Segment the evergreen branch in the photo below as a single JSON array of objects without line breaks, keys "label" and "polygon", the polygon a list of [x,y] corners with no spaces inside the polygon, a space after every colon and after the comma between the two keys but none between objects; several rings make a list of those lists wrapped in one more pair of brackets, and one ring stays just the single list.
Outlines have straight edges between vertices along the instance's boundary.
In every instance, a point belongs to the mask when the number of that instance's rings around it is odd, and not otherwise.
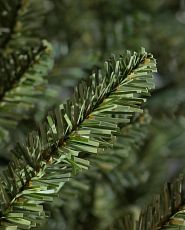
[{"label": "evergreen branch", "polygon": [[[144,114],[139,114],[133,119],[132,123],[122,128],[120,134],[119,134],[113,149],[108,149],[102,152],[100,156],[96,156],[92,155],[89,157],[89,161],[96,166],[82,174],[65,184],[60,193],[60,198],[56,200],[49,210],[54,209],[52,206],[61,208],[61,218],[64,219],[64,224],[67,229],[74,229],[77,222],[79,223],[79,228],[84,226],[84,216],[86,216],[85,221],[86,223],[90,223],[92,213],[100,213],[95,204],[103,203],[107,204],[106,209],[107,216],[104,211],[103,214],[103,220],[102,222],[104,226],[112,222],[112,219],[117,219],[111,209],[109,213],[109,205],[111,201],[111,206],[116,206],[116,211],[121,202],[121,212],[128,213],[128,203],[126,191],[130,187],[134,190],[135,187],[146,182],[148,178],[145,177],[147,169],[143,167],[143,158],[140,159],[142,148],[148,138],[149,130],[150,117],[146,111]],[[92,191],[94,190],[94,183],[96,187],[95,191],[101,189],[105,189],[105,194],[102,198],[97,197]],[[100,229],[99,224],[95,223],[97,219],[101,220],[102,218],[95,217],[94,223],[95,229]],[[111,197],[114,201],[114,204],[111,200],[108,194],[112,193]],[[44,229],[50,229],[48,222]],[[53,223],[51,218],[49,222]],[[111,192],[107,191],[108,187]],[[134,167],[136,163],[138,167]],[[74,213],[71,215],[68,213]],[[124,207],[122,206],[124,202]]]},{"label": "evergreen branch", "polygon": [[[165,230],[177,230],[184,229],[184,222],[185,218],[184,211],[184,175],[182,174],[171,183],[167,183],[165,184],[161,193],[154,196],[152,200],[141,212],[138,220],[136,223],[132,216],[128,216],[118,221],[123,225],[128,227],[123,228],[126,230],[160,230],[158,229]],[[129,218],[131,221],[128,222]]]},{"label": "evergreen branch", "polygon": [[[132,123],[121,128],[121,132],[117,135],[117,139],[114,145],[114,148],[103,152],[100,158],[96,158],[92,159],[93,163],[97,165],[99,169],[104,171],[106,174],[110,171],[112,174],[112,170],[116,170],[121,167],[122,167],[122,172],[127,170],[133,163],[133,162],[137,163],[138,159],[137,155],[139,150],[143,144],[146,140],[148,135],[149,135],[148,128],[151,118],[146,110],[143,114],[137,114],[133,120]],[[138,98],[137,102],[141,107],[143,100],[143,98]]]},{"label": "evergreen branch", "polygon": [[138,230],[142,230],[147,229],[151,230],[158,229],[172,229],[180,229],[184,229],[184,213],[183,209],[184,209],[183,205],[184,201],[183,192],[184,181],[184,177],[185,176],[181,175],[172,183],[165,184],[162,192],[160,195],[156,195],[150,205],[147,206],[143,212],[142,210],[140,217],[138,226]]},{"label": "evergreen branch", "polygon": [[[142,49],[140,54],[127,52],[125,59],[122,55],[117,59],[114,56],[106,62],[103,70],[98,70],[88,79],[87,83],[81,82],[75,89],[74,96],[64,104],[49,113],[47,117],[39,126],[39,130],[30,133],[25,144],[18,144],[13,151],[14,155],[14,159],[10,164],[1,181],[1,194],[0,198],[1,202],[1,229],[9,229],[5,226],[15,226],[19,229],[22,229],[35,227],[41,223],[46,214],[43,210],[42,203],[53,200],[57,195],[61,188],[72,176],[89,167],[88,155],[100,153],[109,146],[113,136],[118,132],[120,123],[128,123],[131,116],[136,112],[141,112],[137,102],[138,97],[149,95],[149,90],[154,88],[152,72],[156,72],[156,64],[151,54],[148,54]],[[115,118],[117,114],[123,114],[123,118],[119,119]]]},{"label": "evergreen branch", "polygon": [[[152,201],[141,213],[139,221],[135,222],[134,218],[126,216],[123,220],[121,217],[115,220],[114,224],[112,229],[122,229],[121,227],[126,226],[123,229],[127,230],[142,230],[173,229],[184,229],[184,222],[185,216],[183,215],[184,209],[184,175],[178,177],[173,183],[169,183],[165,184],[163,189],[161,193],[157,195],[155,195]],[[170,138],[173,140],[169,141],[166,140],[164,141],[171,144],[166,151],[168,152],[171,151],[170,155],[173,159],[174,155],[174,151],[180,152],[178,150],[180,144],[179,144],[175,143],[173,147],[173,142],[175,142],[175,138]],[[113,187],[116,191],[120,187],[115,184],[119,184],[114,176],[113,183],[114,181]],[[183,130],[184,126],[184,118],[179,125]],[[123,178],[130,174],[131,169],[129,168]],[[152,180],[151,189],[153,190],[155,186]],[[134,176],[134,182],[137,178],[137,172]],[[138,172],[138,162],[135,168]],[[124,197],[123,189],[120,194]],[[147,193],[150,189],[146,185]],[[176,135],[174,135],[176,139],[180,138]],[[131,183],[130,177],[129,178],[128,183]],[[129,219],[132,219],[127,226]],[[172,120],[169,120],[169,124],[171,124]],[[171,131],[168,130],[168,136]],[[157,163],[152,162],[154,166]],[[174,121],[174,126],[177,125]],[[180,143],[182,142],[182,137],[181,139]],[[178,146],[175,149],[174,146]],[[134,198],[136,196],[134,192]],[[124,208],[122,206],[122,211]],[[121,177],[117,178],[120,179]],[[168,127],[168,125],[165,126]],[[155,168],[156,171],[156,165]]]},{"label": "evergreen branch", "polygon": [[0,60],[0,72],[1,76],[0,83],[0,123],[1,129],[0,133],[2,138],[8,135],[7,129],[14,127],[18,121],[28,118],[26,112],[31,109],[33,109],[34,105],[37,101],[38,97],[42,95],[45,89],[46,81],[43,76],[47,74],[48,70],[52,67],[51,48],[50,44],[44,41],[36,47],[11,53],[7,57]]},{"label": "evergreen branch", "polygon": [[0,99],[1,101],[7,91],[14,87],[17,82],[21,79],[28,69],[38,62],[40,58],[39,56],[43,56],[41,55],[46,52],[46,47],[48,51],[49,49],[49,44],[44,41],[38,46],[30,49],[22,50],[17,51],[10,54],[5,58],[1,57],[0,64],[0,73],[2,77],[1,76],[0,83]]},{"label": "evergreen branch", "polygon": [[[39,4],[39,3],[33,0],[2,0],[0,4],[0,12],[2,12],[0,16],[0,51],[3,55],[8,52],[12,52],[12,49],[19,48],[23,45],[27,44],[30,41],[33,45],[38,39],[38,30],[42,20],[43,16],[43,10]],[[35,23],[35,18],[37,18],[37,23]]]}]

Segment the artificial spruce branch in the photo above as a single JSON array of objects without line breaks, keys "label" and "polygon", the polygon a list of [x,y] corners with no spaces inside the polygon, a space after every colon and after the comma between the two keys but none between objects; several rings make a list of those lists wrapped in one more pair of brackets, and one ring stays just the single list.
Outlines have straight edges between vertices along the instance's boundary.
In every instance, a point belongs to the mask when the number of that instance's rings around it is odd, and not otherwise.
[{"label": "artificial spruce branch", "polygon": [[[18,229],[29,229],[40,224],[46,215],[42,205],[45,202],[52,201],[57,195],[63,185],[74,175],[89,167],[88,157],[92,154],[100,154],[105,148],[110,147],[113,138],[119,131],[119,125],[128,123],[131,116],[136,112],[141,112],[140,103],[141,98],[145,101],[142,97],[149,95],[149,92],[154,86],[152,73],[156,71],[156,64],[151,54],[148,54],[142,49],[140,53],[135,53],[127,52],[126,56],[113,57],[106,61],[104,67],[100,70],[95,71],[86,82],[82,82],[75,88],[73,97],[64,104],[61,105],[53,111],[49,112],[47,118],[39,124],[39,130],[30,133],[25,144],[18,144],[13,151],[14,157],[8,168],[4,173],[1,180],[1,194],[0,198],[1,202],[1,229],[6,229],[6,226],[14,226]],[[122,114],[122,118],[116,118],[118,114]]]},{"label": "artificial spruce branch", "polygon": [[[87,178],[91,178],[90,181],[94,179],[106,177],[106,181],[112,175],[116,172],[119,173],[119,172],[124,173],[123,178],[126,181],[125,186],[129,186],[129,183],[133,183],[128,179],[132,178],[127,175],[135,174],[134,175],[135,182],[138,178],[138,185],[142,180],[142,175],[138,172],[140,171],[140,167],[132,171],[132,165],[133,167],[137,161],[138,163],[138,153],[148,138],[149,134],[149,125],[151,118],[147,111],[141,114],[137,114],[137,118],[132,123],[127,125],[121,129],[119,134],[117,134],[117,137],[113,147],[105,150],[99,155],[91,155],[88,160],[94,165],[93,169],[89,170],[85,173],[81,174],[77,179],[81,178],[79,182],[87,181]],[[72,198],[68,191],[74,189],[75,193],[81,193],[81,187],[77,182],[75,178],[65,185],[61,192],[61,199],[68,199],[68,201]],[[114,188],[118,188],[120,186],[115,186],[116,182],[118,184],[116,180],[114,185],[110,179],[110,186]],[[89,183],[87,182],[84,185],[84,189],[86,192]],[[119,189],[123,191],[123,186]],[[79,188],[80,192],[77,192]]]},{"label": "artificial spruce branch", "polygon": [[[101,154],[101,158],[97,157],[91,157],[92,160],[95,165],[97,164],[98,168],[106,172],[107,175],[110,170],[111,174],[113,169],[116,170],[122,168],[121,172],[126,171],[133,163],[134,161],[135,163],[139,160],[138,157],[138,152],[147,139],[149,135],[149,132],[148,127],[150,123],[151,119],[150,115],[149,115],[147,110],[145,110],[143,114],[138,114],[133,118],[131,123],[127,125],[122,127],[119,134],[117,134],[117,138],[115,143],[113,149],[108,149]],[[138,99],[138,103],[142,104],[142,97],[140,100],[140,103]]]},{"label": "artificial spruce branch", "polygon": [[165,184],[161,193],[162,194],[156,195],[153,199],[153,200],[141,213],[139,221],[137,228],[137,230],[142,230],[146,229],[151,230],[155,230],[159,229],[164,230],[170,229],[168,230],[184,229],[184,222],[185,218],[184,211],[184,205],[183,207],[184,201],[184,176],[182,173],[179,177],[174,180],[174,182]]},{"label": "artificial spruce branch", "polygon": [[14,88],[19,81],[26,73],[29,69],[30,68],[34,66],[34,64],[38,63],[40,58],[43,54],[48,52],[48,56],[51,51],[49,49],[49,43],[48,43],[44,41],[38,45],[33,48],[29,48],[25,50],[19,50],[10,54],[5,58],[1,57],[0,64],[0,72],[1,76],[0,83],[0,99],[1,101],[6,92]]},{"label": "artificial spruce branch", "polygon": [[[87,210],[86,215],[86,223],[90,222],[91,214],[95,213],[99,210],[96,205],[99,203],[110,204],[110,198],[108,194],[111,192],[116,210],[110,214],[107,222],[103,221],[103,225],[108,227],[112,223],[112,229],[125,229],[122,227],[118,228],[119,211],[117,210],[120,208],[121,214],[128,213],[128,209],[127,200],[128,196],[126,190],[132,188],[132,190],[142,184],[147,183],[148,177],[146,177],[146,172],[148,172],[148,168],[144,166],[144,156],[140,158],[143,149],[150,135],[149,126],[151,118],[146,110],[144,113],[137,114],[131,122],[131,123],[123,127],[122,128],[114,144],[113,149],[108,149],[102,152],[101,155],[92,155],[88,159],[94,167],[84,173],[82,173],[64,185],[60,193],[60,196],[49,209],[54,210],[56,205],[61,208],[64,219],[64,225],[67,228],[74,229],[76,223],[80,222],[78,227],[86,225],[80,217],[83,216],[84,210]],[[105,190],[105,195],[100,198],[97,195],[97,191],[101,190]],[[99,229],[99,222],[94,225],[94,229]],[[92,188],[96,183],[96,189]],[[73,212],[73,216],[68,214]],[[53,223],[51,218],[49,223]],[[106,210],[109,210],[109,204],[108,206]],[[138,167],[134,167],[136,163]],[[123,208],[123,203],[125,204]]]},{"label": "artificial spruce branch", "polygon": [[27,114],[28,111],[33,108],[37,101],[39,96],[41,96],[45,90],[46,86],[46,79],[44,79],[45,76],[51,68],[53,63],[52,56],[52,50],[50,45],[47,41],[43,41],[33,48],[21,49],[6,56],[8,57],[1,57],[0,64],[0,72],[1,76],[0,83],[0,123],[1,127],[0,132],[0,139],[3,139],[3,133],[6,133],[6,129],[12,128],[14,126],[22,119],[26,119],[28,115]]},{"label": "artificial spruce branch", "polygon": [[183,230],[185,225],[185,219],[184,196],[184,173],[182,173],[171,183],[166,183],[163,188],[160,194],[156,194],[153,198],[151,202],[141,211],[138,221],[137,221],[131,216],[125,216],[123,219],[119,218],[119,224],[124,227],[125,230]]}]

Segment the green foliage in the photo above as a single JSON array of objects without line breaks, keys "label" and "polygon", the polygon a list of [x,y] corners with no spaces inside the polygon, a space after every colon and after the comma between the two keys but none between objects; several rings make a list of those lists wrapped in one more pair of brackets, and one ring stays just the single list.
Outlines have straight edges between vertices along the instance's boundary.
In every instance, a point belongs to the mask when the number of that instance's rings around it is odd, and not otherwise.
[{"label": "green foliage", "polygon": [[[25,45],[32,44],[39,40],[38,33],[43,17],[42,9],[40,4],[33,0],[2,0],[0,4],[0,13],[1,11],[0,20],[0,50],[1,54],[5,55],[13,50]],[[33,20],[37,17],[37,23]]]},{"label": "green foliage", "polygon": [[[173,183],[169,183],[164,186],[161,194],[154,197],[151,203],[147,206],[145,210],[142,211],[139,220],[139,222],[136,229],[140,230],[145,229],[162,229],[160,230],[167,229],[175,229],[183,229],[184,223],[184,213],[183,209],[184,195],[183,189],[184,185],[184,176],[180,175]],[[132,228],[127,228],[130,229]]]},{"label": "green foliage", "polygon": [[46,89],[46,81],[44,77],[48,72],[51,68],[53,63],[52,58],[52,52],[50,44],[44,41],[39,45],[32,48],[24,49],[11,53],[6,57],[1,59],[0,64],[1,83],[0,92],[0,122],[1,130],[0,141],[1,143],[6,136],[8,130],[12,130],[16,126],[18,122],[24,119],[28,119],[28,111],[33,110],[34,107],[38,100]]},{"label": "green foliage", "polygon": [[[29,216],[31,222],[40,213],[41,217],[38,222],[42,222],[49,209],[53,214],[48,225],[43,229],[80,229],[135,229],[137,225],[135,221],[143,205],[163,185],[163,180],[167,180],[184,166],[185,133],[184,106],[184,66],[185,52],[184,39],[185,31],[184,22],[185,2],[170,0],[141,1],[131,0],[74,0],[0,0],[0,71],[1,75],[0,86],[0,165],[4,164],[2,159],[10,158],[9,150],[18,140],[20,144],[15,150],[15,155],[8,172],[8,184],[4,183],[6,179],[1,181],[5,189],[4,198],[13,201],[2,215],[13,215],[11,221],[23,221],[21,227],[30,228],[30,223],[24,221]],[[100,121],[99,117],[87,116],[85,110],[90,113],[97,109],[90,105],[96,102],[90,93],[95,91],[96,84],[83,95],[77,95],[77,99],[89,95],[81,101],[69,101],[62,107],[62,111],[49,113],[40,126],[40,130],[30,135],[26,143],[22,142],[22,138],[29,129],[33,129],[36,123],[44,113],[45,107],[49,107],[71,94],[71,89],[79,79],[87,77],[92,71],[94,65],[101,66],[101,62],[112,52],[118,54],[124,49],[136,50],[141,46],[146,47],[158,60],[159,74],[155,74],[156,88],[147,106],[153,121],[148,125],[149,115],[138,115],[137,111],[141,111],[145,96],[144,87],[146,82],[139,79],[139,83],[142,88],[142,96],[138,89],[134,92],[129,92],[127,87],[126,92],[117,95],[110,100],[109,96],[99,104],[107,103],[110,110]],[[67,138],[65,142],[70,145],[70,150],[62,160],[66,168],[60,171],[65,174],[67,169],[72,176],[86,168],[91,163],[91,169],[79,174],[63,185],[57,182],[51,186],[51,181],[47,186],[57,191],[62,186],[61,192],[50,195],[38,195],[39,189],[46,185],[35,180],[31,185],[35,172],[33,161],[28,156],[34,150],[33,157],[43,153],[44,159],[36,161],[45,174],[40,176],[39,180],[44,178],[52,172],[54,159],[52,153],[57,154],[63,142],[59,142],[62,135]],[[50,199],[58,193],[60,198],[49,204],[43,201],[31,217],[30,211],[21,218],[23,211],[13,205],[28,200],[31,196],[35,199]],[[163,208],[158,209],[152,204],[141,218],[140,227],[144,229],[152,228],[160,222],[155,215],[155,221],[150,215],[152,207],[161,215]],[[50,45],[41,42],[41,37],[48,40],[54,48],[54,67],[48,75],[48,70],[52,66],[51,54],[47,52]],[[88,127],[88,131],[93,128],[92,132],[76,136],[77,130],[83,126],[83,121]],[[84,117],[77,126],[75,122],[81,110]],[[52,101],[53,88],[61,94]],[[115,105],[117,114],[110,105],[115,102],[117,96],[121,97]],[[160,204],[164,204],[167,196],[162,194]],[[37,194],[33,196],[33,186],[39,187]],[[20,192],[30,190],[32,193],[26,196]],[[92,139],[102,143],[98,146],[94,146]],[[64,127],[58,126],[60,117],[63,121]],[[93,75],[100,76],[98,67]],[[71,147],[79,156],[74,156],[75,152],[70,155]],[[82,83],[76,92],[83,88],[86,83]],[[99,85],[96,94],[106,86],[107,82],[101,89]],[[60,152],[57,156],[61,156],[67,147]],[[134,216],[123,217],[134,212]],[[38,55],[34,55],[34,50],[38,50]],[[28,75],[33,80],[25,80]],[[61,129],[67,132],[60,135]],[[16,225],[7,228],[17,229]],[[167,194],[174,191],[166,189]],[[47,175],[48,167],[49,163],[51,167]],[[22,56],[29,58],[23,61]],[[29,209],[37,207],[33,204]],[[127,95],[126,100],[121,94]],[[87,81],[89,86],[92,79]],[[183,226],[173,227],[179,229]],[[14,193],[15,197],[9,197]],[[13,188],[10,192],[8,187]],[[47,81],[50,83],[47,88]],[[20,201],[16,196],[20,196]]]},{"label": "green foliage", "polygon": [[[49,207],[55,214],[57,206],[61,209],[61,213],[58,218],[62,219],[59,229],[74,229],[75,227],[78,229],[84,229],[84,227],[90,223],[92,229],[107,229],[118,216],[119,215],[127,213],[130,203],[128,203],[128,196],[127,192],[130,188],[134,190],[145,183],[149,179],[146,173],[146,169],[143,167],[144,163],[144,159],[139,159],[139,154],[148,138],[149,130],[148,124],[150,119],[147,113],[141,114],[134,119],[133,119],[132,123],[122,128],[120,133],[119,133],[113,149],[107,149],[98,156],[90,155],[90,161],[93,166],[91,169],[65,184],[60,194],[60,198],[54,203],[53,208]],[[53,217],[46,226],[43,227],[46,229],[50,229],[58,217]],[[136,170],[135,166],[136,161],[138,166]],[[69,214],[73,212],[73,216]]]},{"label": "green foliage", "polygon": [[[12,143],[24,136],[25,130],[29,129],[29,126],[34,127],[34,120],[43,115],[47,102],[48,106],[52,106],[52,99],[56,92],[53,92],[52,87],[47,85],[48,82],[46,77],[53,64],[51,45],[45,40],[41,40],[39,35],[40,27],[43,22],[43,14],[44,10],[40,1],[30,0],[3,0],[0,4],[0,75],[1,73],[0,88],[0,157],[2,162],[5,158],[10,159],[9,149],[12,148]],[[35,23],[35,18],[37,18],[37,23]],[[24,126],[27,122],[27,128]]]},{"label": "green foliage", "polygon": [[[156,71],[155,61],[151,54],[147,54],[142,48],[140,54],[128,52],[125,58],[122,54],[119,58],[113,57],[106,61],[102,70],[96,70],[90,77],[87,82],[81,82],[75,89],[73,97],[64,104],[61,105],[52,112],[49,112],[46,120],[40,123],[39,130],[30,133],[28,138],[25,144],[19,144],[12,150],[14,154],[13,158],[1,181],[1,223],[2,229],[9,229],[5,226],[17,226],[17,229],[23,229],[37,226],[42,222],[43,218],[47,216],[43,209],[43,202],[53,201],[63,185],[74,175],[89,167],[89,156],[96,154],[100,154],[105,148],[110,147],[114,137],[119,131],[119,125],[127,124],[134,113],[141,112],[140,104],[146,100],[141,96],[148,96],[150,91],[154,86],[152,73]],[[116,116],[122,114],[119,120]]]},{"label": "green foliage", "polygon": [[171,229],[183,229],[184,223],[184,209],[183,205],[184,201],[184,189],[183,191],[184,183],[184,175],[182,174],[171,183],[168,183],[164,185],[162,190],[160,194],[156,194],[152,199],[148,205],[142,210],[136,222],[132,215],[121,218],[117,218],[114,223],[109,229],[142,230],[147,229],[154,230],[159,229],[164,230]]}]

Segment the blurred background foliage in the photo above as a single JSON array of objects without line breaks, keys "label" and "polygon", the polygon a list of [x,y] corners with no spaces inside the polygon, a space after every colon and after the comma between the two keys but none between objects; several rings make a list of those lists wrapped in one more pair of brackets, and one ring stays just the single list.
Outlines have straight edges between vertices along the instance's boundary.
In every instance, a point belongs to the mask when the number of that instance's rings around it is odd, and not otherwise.
[{"label": "blurred background foliage", "polygon": [[[23,119],[15,130],[11,132],[11,137],[1,151],[3,165],[11,157],[6,153],[17,139],[22,138],[28,130],[34,127],[36,121],[43,116],[47,108],[52,107],[71,95],[73,86],[81,79],[87,77],[93,68],[112,53],[119,53],[126,49],[137,51],[142,45],[147,51],[153,53],[158,62],[158,73],[155,77],[156,88],[146,106],[149,112],[145,112],[143,116],[139,118],[136,116],[128,127],[123,129],[123,135],[118,141],[121,147],[112,152],[113,156],[108,164],[96,166],[96,158],[91,170],[79,176],[65,185],[61,192],[61,197],[53,205],[46,207],[52,211],[52,217],[43,229],[115,229],[114,222],[129,213],[133,213],[137,219],[140,208],[144,206],[154,193],[159,191],[164,181],[175,176],[184,167],[185,131],[185,30],[185,0],[157,0],[153,1],[139,0],[44,0],[37,1],[31,0],[24,3],[31,2],[31,7],[25,6],[28,11],[28,21],[23,20],[29,31],[35,32],[28,36],[28,32],[19,42],[10,42],[10,48],[19,49],[19,45],[35,44],[36,40],[46,39],[53,45],[54,67],[45,77],[48,82],[48,89],[52,89],[48,102],[47,90],[42,94],[43,98],[33,111],[29,119]],[[111,167],[115,161],[114,155],[120,151],[125,151],[124,157],[119,159],[119,163]],[[36,38],[31,41],[25,36]],[[131,140],[125,142],[126,138]],[[131,147],[127,146],[129,142]]]}]

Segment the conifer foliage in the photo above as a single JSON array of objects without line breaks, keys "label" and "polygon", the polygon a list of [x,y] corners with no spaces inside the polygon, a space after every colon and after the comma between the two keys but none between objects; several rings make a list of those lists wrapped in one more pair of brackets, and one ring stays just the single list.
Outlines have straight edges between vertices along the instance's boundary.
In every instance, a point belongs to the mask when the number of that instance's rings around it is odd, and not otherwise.
[{"label": "conifer foliage", "polygon": [[[184,63],[185,51],[183,35],[185,1],[161,0],[152,1],[92,0],[0,0],[0,230],[21,230],[25,229],[64,230],[108,230],[137,230],[184,229],[184,172],[177,176],[184,164],[185,132],[184,105]],[[156,65],[155,56],[158,61],[158,72]],[[173,182],[168,182],[173,177]]]},{"label": "conifer foliage", "polygon": [[[88,154],[96,154],[105,148],[110,146],[110,139],[119,131],[118,126],[120,123],[125,124],[129,122],[130,116],[134,113],[141,111],[139,105],[145,100],[140,97],[146,96],[153,87],[152,73],[156,71],[155,61],[151,55],[142,50],[139,54],[135,53],[133,54],[129,53],[125,56],[121,56],[117,59],[113,57],[105,63],[104,69],[99,70],[89,77],[87,83],[83,82],[78,85],[71,100],[62,105],[53,112],[50,112],[47,117],[47,121],[40,122],[40,129],[30,134],[25,145],[18,144],[13,153],[15,159],[11,161],[7,170],[1,180],[1,225],[5,225],[9,224],[15,226],[19,229],[34,227],[41,221],[43,216],[45,215],[41,204],[45,201],[52,201],[63,185],[71,176],[76,174],[83,169],[87,169],[89,165],[88,158]],[[121,118],[117,118],[112,115],[122,114]]]}]

